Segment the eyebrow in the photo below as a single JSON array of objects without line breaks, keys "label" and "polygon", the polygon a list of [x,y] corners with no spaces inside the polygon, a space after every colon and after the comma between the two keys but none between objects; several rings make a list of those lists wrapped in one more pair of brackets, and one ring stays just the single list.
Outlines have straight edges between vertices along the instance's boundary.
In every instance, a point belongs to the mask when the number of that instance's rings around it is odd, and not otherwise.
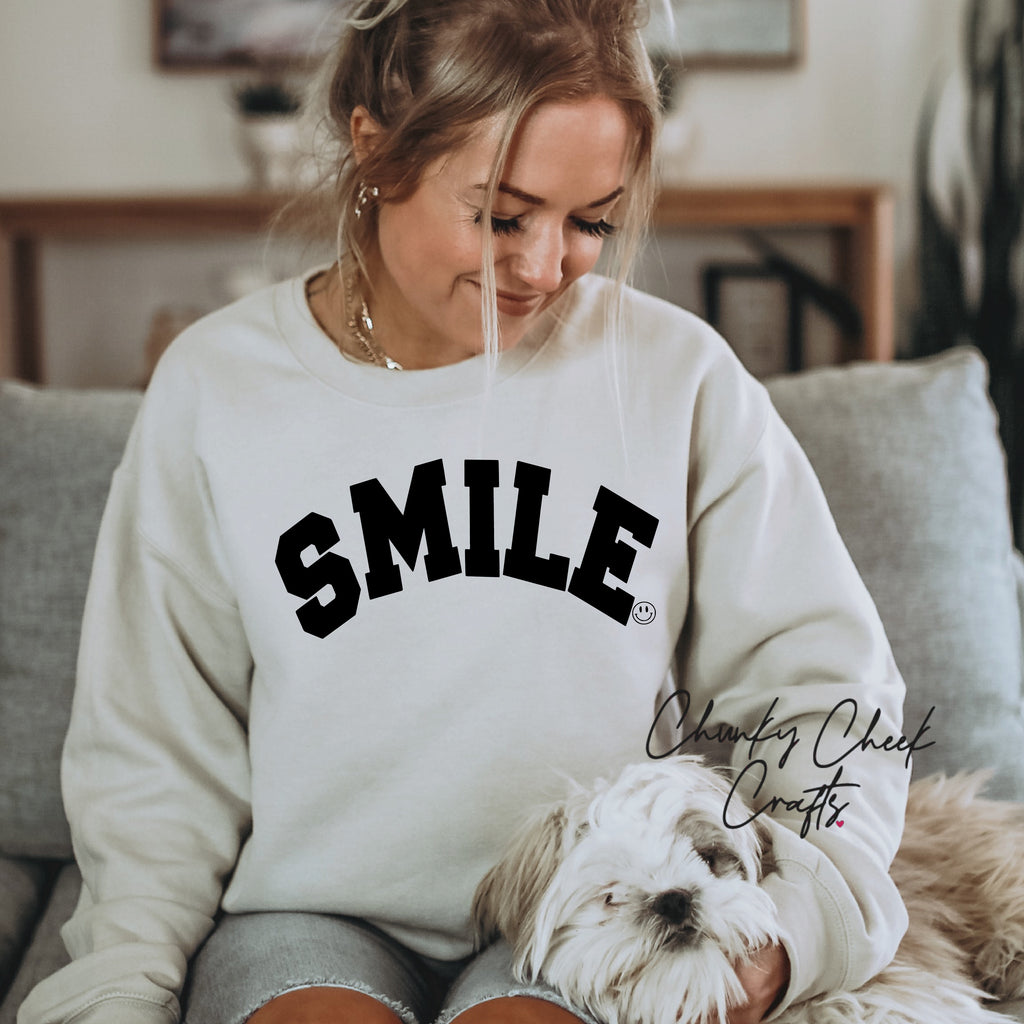
[{"label": "eyebrow", "polygon": [[[498,191],[533,206],[544,206],[545,200],[506,183],[498,183]],[[621,195],[624,191],[624,186],[620,186],[606,196],[586,205],[585,209],[596,209],[606,205]],[[487,185],[477,185],[477,189],[486,189]]]}]

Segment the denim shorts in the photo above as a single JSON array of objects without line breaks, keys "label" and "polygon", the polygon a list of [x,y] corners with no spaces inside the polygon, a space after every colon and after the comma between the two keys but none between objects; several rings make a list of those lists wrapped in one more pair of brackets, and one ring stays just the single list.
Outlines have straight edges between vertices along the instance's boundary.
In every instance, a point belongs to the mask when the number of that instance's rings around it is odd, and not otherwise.
[{"label": "denim shorts", "polygon": [[452,962],[434,960],[411,952],[378,928],[351,918],[307,913],[273,912],[223,916],[191,964],[183,1000],[185,1024],[240,1024],[264,1004],[287,991],[313,986],[341,987],[360,991],[382,1001],[407,1024],[446,1024],[474,1005],[504,996],[528,996],[553,1002],[588,1024],[598,1024],[582,1011],[570,1007],[558,993],[542,983],[519,983],[512,974],[510,949],[501,941],[468,960]]}]

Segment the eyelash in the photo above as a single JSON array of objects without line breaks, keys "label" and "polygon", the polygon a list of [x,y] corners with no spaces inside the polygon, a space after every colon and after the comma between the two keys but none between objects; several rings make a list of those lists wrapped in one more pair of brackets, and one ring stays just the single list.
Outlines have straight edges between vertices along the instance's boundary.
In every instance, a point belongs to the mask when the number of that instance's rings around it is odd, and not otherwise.
[{"label": "eyelash", "polygon": [[[610,224],[603,219],[594,222],[579,218],[570,218],[571,222],[577,230],[588,237],[604,239],[613,235],[616,231],[616,227]],[[506,236],[514,234],[522,230],[520,217],[506,218],[491,217],[491,229],[494,234],[500,236]],[[479,224],[482,218],[482,214],[476,214],[475,223]]]}]

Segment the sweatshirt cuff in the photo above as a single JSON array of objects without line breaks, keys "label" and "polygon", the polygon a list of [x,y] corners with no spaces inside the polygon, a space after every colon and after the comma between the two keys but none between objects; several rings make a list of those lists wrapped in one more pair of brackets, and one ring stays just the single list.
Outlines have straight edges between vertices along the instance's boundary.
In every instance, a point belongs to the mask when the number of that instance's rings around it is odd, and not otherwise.
[{"label": "sweatshirt cuff", "polygon": [[765,1020],[774,1020],[794,1004],[824,993],[856,988],[886,966],[904,934],[907,922],[906,913],[893,882],[885,871],[862,872],[855,889],[871,893],[871,898],[862,895],[864,906],[859,903],[844,876],[822,851],[772,820],[776,870],[764,878],[761,885],[775,903],[781,941],[790,960],[790,980],[782,999]]},{"label": "sweatshirt cuff", "polygon": [[[71,962],[38,984],[29,994],[18,1011],[17,1024],[177,1024],[180,1017],[180,1007],[176,992],[179,982],[176,960],[180,962],[180,974],[184,974],[184,960],[180,951],[168,952],[167,963],[162,965],[152,958],[153,951],[139,943],[126,950],[125,946],[113,947],[86,955]],[[151,959],[147,961],[143,955],[148,952]]]},{"label": "sweatshirt cuff", "polygon": [[771,897],[776,907],[781,942],[789,958],[790,974],[788,985],[780,1001],[765,1020],[774,1020],[794,1003],[802,1001],[825,990],[822,977],[823,960],[845,959],[845,949],[837,948],[836,927],[841,925],[840,913],[827,892],[817,885],[813,874],[803,863],[789,862],[763,880],[762,887]]},{"label": "sweatshirt cuff", "polygon": [[30,1007],[30,1001],[24,1005],[17,1018],[18,1024],[33,1024],[38,1021],[48,1024],[177,1024],[179,1018],[175,1007],[138,997],[115,994],[95,1001],[78,1010],[61,1008],[54,1013],[35,1014]]},{"label": "sweatshirt cuff", "polygon": [[155,1003],[148,1000],[129,997],[113,996],[94,1004],[82,1012],[69,1019],[68,1024],[177,1024],[177,1014],[168,1006]]}]

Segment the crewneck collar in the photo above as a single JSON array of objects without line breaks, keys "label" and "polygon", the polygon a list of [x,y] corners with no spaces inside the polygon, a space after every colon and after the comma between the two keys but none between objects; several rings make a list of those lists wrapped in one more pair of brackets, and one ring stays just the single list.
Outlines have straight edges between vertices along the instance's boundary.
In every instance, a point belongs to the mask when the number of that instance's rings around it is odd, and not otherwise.
[{"label": "crewneck collar", "polygon": [[396,407],[437,405],[479,397],[520,371],[548,344],[558,324],[575,300],[575,286],[542,314],[534,328],[511,350],[500,354],[493,378],[489,382],[485,356],[478,356],[449,365],[431,369],[395,371],[347,359],[317,322],[309,306],[306,291],[306,283],[325,268],[316,269],[278,285],[274,298],[275,316],[282,337],[302,366],[329,386],[357,400],[371,404]]}]

